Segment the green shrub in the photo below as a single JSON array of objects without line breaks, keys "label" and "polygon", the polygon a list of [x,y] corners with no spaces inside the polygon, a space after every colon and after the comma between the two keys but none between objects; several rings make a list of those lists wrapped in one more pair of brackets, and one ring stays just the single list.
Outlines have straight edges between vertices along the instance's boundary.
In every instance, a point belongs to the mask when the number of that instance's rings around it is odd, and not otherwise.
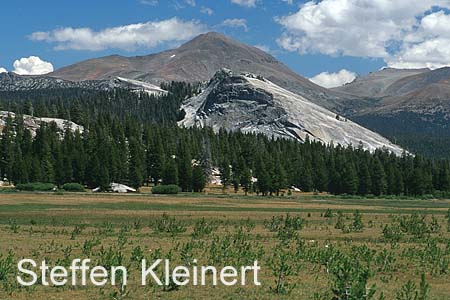
[{"label": "green shrub", "polygon": [[34,183],[16,184],[16,189],[20,191],[50,191],[54,190],[55,186],[53,183],[43,183],[38,182]]},{"label": "green shrub", "polygon": [[179,186],[175,185],[160,185],[152,188],[152,193],[155,194],[176,194],[180,192],[181,192],[181,188]]},{"label": "green shrub", "polygon": [[84,186],[78,183],[65,183],[62,187],[63,190],[70,192],[84,192],[85,190]]}]

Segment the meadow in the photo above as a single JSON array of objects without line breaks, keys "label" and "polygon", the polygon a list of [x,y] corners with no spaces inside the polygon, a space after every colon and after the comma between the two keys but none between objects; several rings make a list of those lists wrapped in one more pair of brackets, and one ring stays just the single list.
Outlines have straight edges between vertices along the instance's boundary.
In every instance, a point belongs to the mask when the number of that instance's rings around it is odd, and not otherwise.
[{"label": "meadow", "polygon": [[[276,197],[257,197],[211,190],[206,194],[152,195],[146,191],[139,194],[77,193],[0,193],[0,299],[259,299],[374,299],[417,300],[450,299],[450,229],[449,200],[418,199],[381,199],[345,198],[326,195],[298,194]],[[162,287],[153,284],[140,286],[140,260],[153,260],[157,258],[169,258],[176,263],[189,266],[195,258],[202,264],[239,266],[252,264],[257,258],[261,267],[261,286],[203,287],[169,285]],[[41,286],[21,287],[16,281],[16,262],[25,257],[67,267],[74,258],[89,258],[99,266],[125,265],[130,272],[128,287],[45,287]]]}]

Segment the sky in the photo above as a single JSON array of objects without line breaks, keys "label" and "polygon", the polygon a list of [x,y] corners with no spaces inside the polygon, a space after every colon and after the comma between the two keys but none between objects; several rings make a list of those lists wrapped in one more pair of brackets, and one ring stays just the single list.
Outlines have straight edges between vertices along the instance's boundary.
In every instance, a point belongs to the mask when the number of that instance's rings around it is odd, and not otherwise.
[{"label": "sky", "polygon": [[406,68],[437,68],[450,65],[450,0],[326,0],[318,1],[282,0],[112,0],[82,0],[72,1],[50,0],[32,1],[1,1],[0,17],[2,21],[0,28],[0,72],[8,70],[21,74],[43,74],[67,65],[86,59],[115,54],[130,56],[149,54],[176,47],[203,32],[218,31],[247,44],[256,46],[268,52],[300,74],[323,86],[330,87],[342,85],[368,73],[385,67]]}]

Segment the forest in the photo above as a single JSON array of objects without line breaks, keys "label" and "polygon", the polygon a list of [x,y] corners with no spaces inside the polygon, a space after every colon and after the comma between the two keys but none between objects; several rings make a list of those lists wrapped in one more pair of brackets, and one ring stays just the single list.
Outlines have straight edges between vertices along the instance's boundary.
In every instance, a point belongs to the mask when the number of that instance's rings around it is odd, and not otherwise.
[{"label": "forest", "polygon": [[[413,196],[430,194],[443,195],[450,191],[450,161],[441,159],[431,159],[405,153],[400,158],[382,149],[371,153],[362,149],[360,145],[345,148],[338,145],[327,145],[307,140],[303,143],[281,139],[276,140],[260,135],[221,131],[217,133],[208,128],[179,128],[176,123],[182,116],[179,107],[181,102],[199,91],[199,86],[173,82],[164,86],[171,93],[159,97],[133,93],[124,90],[102,91],[92,91],[75,89],[0,93],[0,109],[18,113],[17,118],[7,118],[0,139],[0,176],[14,184],[32,182],[51,182],[60,186],[66,183],[79,183],[92,188],[99,187],[106,188],[112,182],[120,182],[137,188],[149,184],[176,184],[184,191],[202,191],[212,168],[219,168],[223,185],[243,190],[247,193],[270,195],[283,193],[287,188],[296,187],[306,192],[312,191],[354,195],[402,195]],[[33,136],[23,123],[20,114],[31,114],[35,116],[65,118],[84,126],[84,131],[59,130],[55,124],[42,125]]]}]

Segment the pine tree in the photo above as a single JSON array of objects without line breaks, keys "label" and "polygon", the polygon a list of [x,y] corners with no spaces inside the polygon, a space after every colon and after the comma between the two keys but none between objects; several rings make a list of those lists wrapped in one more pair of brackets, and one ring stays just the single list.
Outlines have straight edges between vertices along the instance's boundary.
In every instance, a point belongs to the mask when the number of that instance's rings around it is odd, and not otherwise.
[{"label": "pine tree", "polygon": [[151,141],[147,149],[147,171],[150,178],[156,186],[162,178],[164,160],[164,156],[163,151],[162,144],[159,140],[155,142]]},{"label": "pine tree", "polygon": [[368,167],[366,161],[361,161],[361,162],[359,166],[358,177],[359,181],[358,190],[358,194],[362,195],[366,195],[370,193],[371,191],[371,179]]},{"label": "pine tree", "polygon": [[223,189],[223,192],[225,192],[230,184],[232,183],[232,178],[230,166],[229,162],[226,160],[224,160],[221,165],[220,168],[220,177]]},{"label": "pine tree", "polygon": [[315,188],[320,192],[327,191],[329,182],[327,168],[325,164],[325,162],[322,155],[319,155],[316,161],[313,174],[314,180],[313,180]]},{"label": "pine tree", "polygon": [[249,168],[245,167],[243,170],[241,177],[240,184],[242,187],[246,196],[247,196],[249,191],[251,190],[252,182],[252,176],[251,172]]},{"label": "pine tree", "polygon": [[258,192],[265,196],[268,194],[271,188],[271,183],[270,176],[266,169],[265,165],[263,161],[260,161],[257,173],[257,188]]},{"label": "pine tree", "polygon": [[182,191],[186,192],[191,191],[193,171],[192,168],[192,158],[186,141],[184,141],[180,147],[179,151],[178,160],[178,178],[179,186],[181,187]]},{"label": "pine tree", "polygon": [[287,187],[287,183],[286,172],[283,166],[280,161],[277,160],[275,164],[273,175],[272,188],[273,190],[276,194],[278,196],[281,190]]},{"label": "pine tree", "polygon": [[437,184],[437,189],[441,191],[446,191],[450,190],[450,171],[448,165],[444,164],[442,164],[439,168]]},{"label": "pine tree", "polygon": [[386,191],[387,185],[385,172],[383,166],[378,158],[375,158],[372,168],[373,168],[372,179],[372,190],[374,195],[379,196],[385,193]]},{"label": "pine tree", "polygon": [[171,157],[170,157],[166,159],[164,166],[162,177],[162,181],[164,185],[169,185],[171,184],[178,185],[178,170],[175,158]]},{"label": "pine tree", "polygon": [[313,190],[313,189],[312,168],[309,160],[305,161],[302,169],[300,173],[300,188],[305,192],[309,192]]},{"label": "pine tree", "polygon": [[344,166],[344,170],[342,176],[342,180],[343,192],[351,195],[356,194],[356,193],[358,189],[358,180],[355,169],[354,170],[353,164],[349,162]]},{"label": "pine tree", "polygon": [[202,192],[205,187],[206,183],[206,182],[202,167],[199,165],[195,165],[197,166],[194,166],[192,174],[192,187],[194,192]]},{"label": "pine tree", "polygon": [[129,142],[130,155],[129,162],[129,178],[131,186],[137,189],[143,184],[144,176],[144,152],[142,147],[142,143],[139,142],[136,138],[132,137]]}]

